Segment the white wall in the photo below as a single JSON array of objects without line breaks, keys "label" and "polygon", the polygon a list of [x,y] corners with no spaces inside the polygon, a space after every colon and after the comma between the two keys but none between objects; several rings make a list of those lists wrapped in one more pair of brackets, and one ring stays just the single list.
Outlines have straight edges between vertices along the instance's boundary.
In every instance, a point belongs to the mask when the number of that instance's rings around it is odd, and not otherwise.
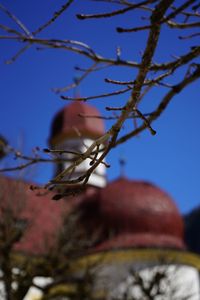
[{"label": "white wall", "polygon": [[[135,300],[142,300],[150,299],[145,296],[145,293],[142,288],[143,287],[148,289],[153,282],[155,284],[151,290],[151,295],[154,296],[153,300],[199,300],[200,298],[199,275],[198,271],[194,268],[190,266],[164,265],[144,269],[139,271],[132,275],[129,275],[116,289],[116,290],[110,293],[110,297],[123,298],[126,292],[130,296],[134,296]],[[137,273],[139,276],[139,281],[137,278]],[[142,282],[142,284],[138,284],[138,282]],[[161,278],[163,274],[163,278]]]},{"label": "white wall", "polygon": [[[54,145],[55,149],[62,150],[68,150],[75,151],[79,153],[84,153],[88,148],[95,141],[91,139],[69,139],[55,146]],[[98,166],[90,177],[88,183],[95,186],[100,187],[105,187],[106,183],[106,169],[105,165],[101,164],[98,165]],[[91,159],[85,159],[81,164],[77,166],[73,173],[70,176],[71,179],[74,179],[78,177],[85,172],[91,167],[90,165]],[[61,157],[58,153],[57,157],[59,158],[62,157],[68,159],[72,159],[77,156],[75,156],[72,154],[63,154]],[[63,162],[63,169],[66,169],[70,164],[69,162],[65,162],[64,164]],[[62,179],[69,179],[69,175]],[[101,156],[99,155],[98,154],[97,159]]]}]

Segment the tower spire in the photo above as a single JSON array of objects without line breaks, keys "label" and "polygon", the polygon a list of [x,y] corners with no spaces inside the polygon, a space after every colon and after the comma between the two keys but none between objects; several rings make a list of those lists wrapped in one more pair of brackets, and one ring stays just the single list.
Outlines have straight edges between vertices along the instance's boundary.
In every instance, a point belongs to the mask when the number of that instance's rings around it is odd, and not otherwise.
[{"label": "tower spire", "polygon": [[119,159],[120,169],[120,177],[124,177],[125,175],[125,170],[126,162],[125,158],[121,155]]},{"label": "tower spire", "polygon": [[[65,169],[69,167],[70,162],[76,157],[72,154],[67,152],[72,151],[70,152],[84,153],[90,146],[94,141],[105,133],[104,125],[103,121],[99,118],[94,119],[88,118],[81,118],[79,114],[86,115],[92,115],[96,116],[100,115],[99,111],[94,107],[82,102],[78,101],[74,101],[69,104],[59,111],[53,120],[52,124],[50,137],[49,142],[51,148],[56,150],[67,150],[69,151],[62,154],[64,161],[60,164],[56,165],[55,172],[55,176],[56,176]],[[106,170],[104,165],[100,164],[93,173],[88,180],[88,184],[98,187],[104,187],[106,184]],[[67,174],[62,180],[76,179],[83,175],[90,167],[91,158],[88,158],[76,167],[71,175]]]},{"label": "tower spire", "polygon": [[78,66],[76,66],[74,67],[75,73],[73,78],[74,84],[74,88],[73,92],[74,94],[74,98],[76,98],[80,97],[79,83],[80,77],[77,71],[78,71],[80,70]]}]

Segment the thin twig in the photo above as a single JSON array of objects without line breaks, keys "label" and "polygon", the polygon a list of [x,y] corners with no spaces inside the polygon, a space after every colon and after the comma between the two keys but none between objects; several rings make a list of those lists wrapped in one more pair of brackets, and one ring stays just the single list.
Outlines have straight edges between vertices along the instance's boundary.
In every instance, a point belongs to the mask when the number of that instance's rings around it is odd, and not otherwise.
[{"label": "thin twig", "polygon": [[149,4],[156,2],[158,0],[146,0],[139,3],[130,5],[131,6],[125,7],[125,8],[110,12],[106,13],[98,14],[92,14],[88,15],[82,14],[77,14],[77,18],[82,20],[86,19],[101,18],[107,18],[122,14],[123,14],[129,11],[133,10],[142,6],[142,5]]},{"label": "thin twig", "polygon": [[75,1],[73,0],[68,0],[58,11],[54,12],[53,17],[33,32],[34,37],[36,35],[48,27],[53,23],[57,20],[56,19],[60,17],[62,13],[66,11],[70,5]]},{"label": "thin twig", "polygon": [[0,8],[4,13],[8,15],[8,17],[12,19],[22,30],[28,37],[32,37],[32,34],[31,33],[23,23],[12,13],[6,8],[1,4],[0,3]]},{"label": "thin twig", "polygon": [[[172,88],[171,89],[163,98],[158,106],[155,110],[147,119],[150,124],[154,121],[163,113],[170,102],[177,93],[179,93],[191,83],[195,81],[200,78],[200,67],[198,67],[190,76],[186,77],[178,84]],[[125,142],[131,138],[137,135],[141,132],[146,128],[146,124],[144,122],[144,124],[137,128],[137,130],[135,130],[124,136],[123,136],[116,142],[115,147],[120,144],[121,144]]]},{"label": "thin twig", "polygon": [[108,97],[122,94],[127,92],[131,90],[132,88],[133,87],[130,87],[120,90],[109,93],[106,93],[99,95],[84,97],[76,98],[67,96],[63,96],[62,94],[61,99],[66,100],[71,100],[79,102],[80,101],[86,101],[94,99]]},{"label": "thin twig", "polygon": [[54,88],[53,91],[57,93],[65,92],[71,89],[78,87],[83,80],[92,72],[93,72],[96,67],[97,63],[95,62],[94,64],[84,71],[83,75],[78,78],[74,83],[72,83],[69,85],[65,87],[61,88]]}]

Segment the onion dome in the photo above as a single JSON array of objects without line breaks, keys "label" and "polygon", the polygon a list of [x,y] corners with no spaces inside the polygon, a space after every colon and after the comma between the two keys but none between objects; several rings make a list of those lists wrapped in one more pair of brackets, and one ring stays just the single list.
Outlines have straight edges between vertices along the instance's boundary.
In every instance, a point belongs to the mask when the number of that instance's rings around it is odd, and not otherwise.
[{"label": "onion dome", "polygon": [[183,234],[183,221],[175,204],[168,194],[152,184],[142,181],[133,181],[123,178],[119,178],[119,179],[109,184],[100,192],[99,209],[102,219],[106,228],[109,228],[111,237],[103,241],[97,246],[96,250],[109,250],[113,248],[148,247],[156,247],[165,248],[184,249]]},{"label": "onion dome", "polygon": [[[101,120],[99,111],[94,107],[82,102],[76,101],[66,106],[60,111],[56,115],[53,120],[51,128],[51,132],[49,142],[51,145],[56,144],[63,140],[67,138],[78,138],[79,134],[85,138],[89,138],[94,139],[99,137],[105,133],[104,122]],[[93,116],[97,118],[93,118]]]}]

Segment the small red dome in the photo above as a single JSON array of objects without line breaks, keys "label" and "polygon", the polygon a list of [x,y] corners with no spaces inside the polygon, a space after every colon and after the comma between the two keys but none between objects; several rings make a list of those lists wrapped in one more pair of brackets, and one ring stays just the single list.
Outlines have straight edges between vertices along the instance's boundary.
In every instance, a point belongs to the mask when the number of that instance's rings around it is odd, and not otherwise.
[{"label": "small red dome", "polygon": [[[84,137],[93,138],[97,138],[104,134],[105,132],[104,126],[104,122],[99,118],[100,114],[98,110],[94,107],[78,101],[76,101],[66,106],[60,111],[56,115],[53,120],[51,128],[51,132],[49,142],[51,145],[57,143],[61,141],[67,137],[77,137],[79,133]],[[86,116],[95,116],[98,118],[91,118]]]},{"label": "small red dome", "polygon": [[103,242],[97,249],[105,249],[129,247],[153,247],[176,248],[180,249],[184,248],[183,235],[183,221],[174,202],[167,194],[157,187],[149,183],[141,181],[131,181],[125,178],[121,178],[107,185],[100,193],[99,207],[100,213],[106,227],[111,229],[111,234],[113,232],[112,238]]}]

